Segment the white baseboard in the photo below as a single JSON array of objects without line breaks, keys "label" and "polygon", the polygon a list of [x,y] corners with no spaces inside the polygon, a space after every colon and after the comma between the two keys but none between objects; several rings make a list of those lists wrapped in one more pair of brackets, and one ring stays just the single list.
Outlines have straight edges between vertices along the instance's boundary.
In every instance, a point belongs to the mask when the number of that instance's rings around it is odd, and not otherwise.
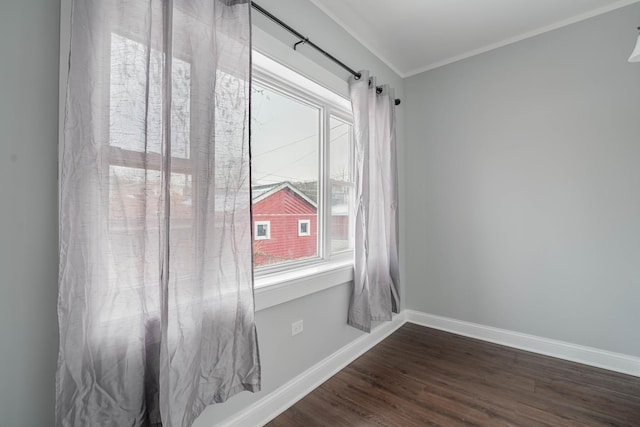
[{"label": "white baseboard", "polygon": [[405,323],[404,312],[394,316],[392,322],[385,322],[376,327],[370,334],[363,335],[323,360],[266,396],[233,416],[222,421],[217,426],[252,427],[264,425],[283,412],[342,369],[395,331]]},{"label": "white baseboard", "polygon": [[640,358],[560,341],[477,324],[410,310],[404,310],[406,321],[420,325],[490,342],[553,357],[635,376],[640,377]]},{"label": "white baseboard", "polygon": [[252,427],[264,425],[283,412],[364,353],[383,340],[407,322],[445,331],[464,336],[574,362],[640,377],[640,358],[593,348],[516,332],[458,320],[411,310],[404,310],[391,321],[383,323],[374,329],[371,334],[363,335],[277,389],[240,412],[220,422],[217,426],[230,427]]}]

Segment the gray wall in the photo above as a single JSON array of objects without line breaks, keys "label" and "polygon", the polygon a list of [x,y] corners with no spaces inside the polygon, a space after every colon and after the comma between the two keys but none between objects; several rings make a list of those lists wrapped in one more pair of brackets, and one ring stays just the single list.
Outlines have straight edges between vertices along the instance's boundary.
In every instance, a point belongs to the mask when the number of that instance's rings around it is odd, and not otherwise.
[{"label": "gray wall", "polygon": [[0,14],[0,314],[0,424],[13,427],[52,426],[55,390],[54,377],[57,353],[56,297],[57,293],[57,173],[59,26],[59,3],[51,0],[26,0],[17,2],[3,1]]},{"label": "gray wall", "polygon": [[640,65],[626,62],[635,42],[640,14],[637,4],[453,64],[405,79],[407,149],[406,153],[407,235],[407,308],[448,317],[632,355],[640,357],[640,308]]}]

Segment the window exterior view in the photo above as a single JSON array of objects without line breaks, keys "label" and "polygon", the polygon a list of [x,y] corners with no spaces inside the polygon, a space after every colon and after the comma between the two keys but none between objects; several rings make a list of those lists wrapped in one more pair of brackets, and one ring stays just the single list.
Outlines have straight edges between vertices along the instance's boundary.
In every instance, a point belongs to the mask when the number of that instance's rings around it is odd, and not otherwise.
[{"label": "window exterior view", "polygon": [[258,266],[315,257],[318,249],[317,222],[317,203],[315,193],[310,193],[311,198],[291,183],[286,182],[270,185],[253,187],[253,220],[257,230],[260,224],[268,224],[270,231],[268,237],[260,237],[258,233],[254,236],[254,264]]},{"label": "window exterior view", "polygon": [[254,77],[252,87],[252,204],[254,268],[273,267],[287,268],[291,264],[326,262],[335,254],[351,251],[353,179],[353,141],[348,102],[293,71],[273,61],[269,62],[256,53],[254,63]]}]

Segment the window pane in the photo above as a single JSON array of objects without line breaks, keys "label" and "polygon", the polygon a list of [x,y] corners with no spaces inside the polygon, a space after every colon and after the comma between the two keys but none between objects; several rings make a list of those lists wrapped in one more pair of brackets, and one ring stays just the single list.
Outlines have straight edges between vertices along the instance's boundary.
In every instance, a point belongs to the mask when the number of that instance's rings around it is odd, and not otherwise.
[{"label": "window pane", "polygon": [[330,117],[330,169],[331,203],[330,232],[332,252],[337,252],[353,248],[350,237],[351,221],[350,213],[353,188],[352,169],[353,158],[352,153],[352,126],[334,117]]},{"label": "window pane", "polygon": [[[161,175],[162,151],[163,53],[131,39],[112,33],[110,51],[108,139],[109,182],[107,224],[109,228],[108,250],[105,256],[109,279],[105,291],[112,300],[115,312],[124,314],[134,312],[143,300],[151,307],[158,307],[157,266],[159,262],[159,223],[163,209],[163,188]],[[173,246],[190,247],[192,240],[192,182],[190,158],[191,84],[191,65],[187,62],[173,57],[172,70],[171,143],[172,169],[169,185],[170,210],[172,215],[171,236]],[[190,251],[172,251],[172,270],[178,277],[191,268]]]},{"label": "window pane", "polygon": [[[254,234],[254,266],[270,265],[318,256],[318,220],[317,207],[318,199],[320,124],[321,110],[254,82],[252,88],[252,170],[253,218],[254,224],[269,221],[268,239]],[[299,235],[299,220],[309,220],[308,234]]]},{"label": "window pane", "polygon": [[[161,52],[152,49],[149,56],[147,47],[137,42],[113,33],[111,37],[110,112],[109,141],[111,146],[133,151],[157,153],[161,151],[163,58]],[[191,69],[190,64],[174,57],[172,61],[171,151],[172,157],[189,158],[190,120],[190,102]]]}]

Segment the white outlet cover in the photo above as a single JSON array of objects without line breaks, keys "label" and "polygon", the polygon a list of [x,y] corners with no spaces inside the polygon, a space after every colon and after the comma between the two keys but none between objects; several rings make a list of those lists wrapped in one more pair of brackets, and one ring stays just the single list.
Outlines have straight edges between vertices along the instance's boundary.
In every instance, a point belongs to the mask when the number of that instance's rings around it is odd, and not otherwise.
[{"label": "white outlet cover", "polygon": [[292,336],[294,336],[302,332],[303,330],[303,320],[298,320],[300,321],[293,322],[291,325],[291,330]]}]

